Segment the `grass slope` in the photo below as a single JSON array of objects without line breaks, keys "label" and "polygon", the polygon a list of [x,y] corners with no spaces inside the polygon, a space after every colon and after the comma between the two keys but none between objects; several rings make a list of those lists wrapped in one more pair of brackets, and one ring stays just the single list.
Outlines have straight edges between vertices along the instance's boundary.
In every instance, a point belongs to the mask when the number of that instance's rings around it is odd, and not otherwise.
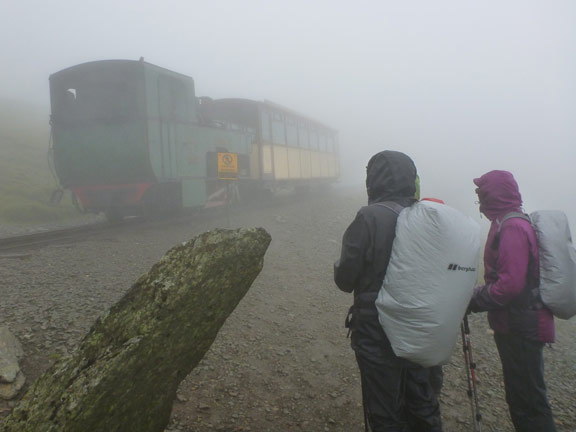
[{"label": "grass slope", "polygon": [[58,187],[57,179],[51,172],[47,157],[49,145],[50,132],[48,107],[41,107],[12,100],[0,99],[0,223],[9,224],[30,224],[54,221],[68,218],[78,214],[69,200],[64,199],[59,206],[53,207],[48,204],[52,191]]}]

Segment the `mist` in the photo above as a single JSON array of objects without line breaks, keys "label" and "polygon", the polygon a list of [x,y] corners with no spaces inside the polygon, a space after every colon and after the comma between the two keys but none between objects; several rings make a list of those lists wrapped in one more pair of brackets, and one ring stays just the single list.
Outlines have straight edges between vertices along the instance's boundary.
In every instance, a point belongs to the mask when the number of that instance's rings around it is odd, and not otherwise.
[{"label": "mist", "polygon": [[3,41],[0,98],[49,107],[48,77],[52,73],[80,63],[106,59],[138,59],[194,77],[197,96],[269,99],[339,129],[343,184],[363,184],[367,160],[378,151],[389,149],[403,151],[414,159],[421,177],[422,195],[439,198],[477,218],[473,179],[494,168],[512,171],[520,186],[526,211],[551,208],[565,210],[576,229],[576,203],[570,199],[576,179],[575,161],[576,115],[576,3],[569,0],[524,0],[469,2],[450,0],[401,2],[298,0],[287,3],[256,0],[207,2],[177,0],[128,2],[55,0],[51,1],[6,2],[0,22],[0,36]]}]

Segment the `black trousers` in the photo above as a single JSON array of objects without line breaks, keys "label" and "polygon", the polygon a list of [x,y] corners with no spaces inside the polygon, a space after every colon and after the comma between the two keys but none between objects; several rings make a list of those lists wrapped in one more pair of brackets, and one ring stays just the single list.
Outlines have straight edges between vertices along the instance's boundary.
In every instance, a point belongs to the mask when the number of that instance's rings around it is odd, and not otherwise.
[{"label": "black trousers", "polygon": [[444,375],[442,366],[435,366],[430,368],[430,383],[435,394],[438,399],[441,394],[442,386],[443,388]]},{"label": "black trousers", "polygon": [[539,342],[512,335],[506,335],[495,333],[494,337],[502,364],[506,397],[512,421],[517,432],[555,432],[556,430],[550,405],[547,398],[544,376],[543,348],[544,344]]},{"label": "black trousers", "polygon": [[430,369],[407,365],[404,361],[396,358],[384,359],[379,359],[356,352],[356,356],[361,376],[364,412],[367,431],[376,432],[442,432],[439,404],[430,382]]}]

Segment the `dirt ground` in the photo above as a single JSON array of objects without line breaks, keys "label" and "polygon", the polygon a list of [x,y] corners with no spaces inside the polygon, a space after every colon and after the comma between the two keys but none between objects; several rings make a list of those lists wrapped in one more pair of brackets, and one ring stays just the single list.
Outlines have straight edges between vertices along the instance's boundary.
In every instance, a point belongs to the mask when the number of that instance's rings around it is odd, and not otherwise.
[{"label": "dirt ground", "polygon": [[[228,217],[206,218],[192,223],[92,239],[72,245],[51,246],[31,253],[25,258],[0,260],[2,301],[0,305],[0,324],[7,324],[23,342],[26,353],[24,372],[32,380],[50,363],[52,353],[71,350],[98,315],[117,301],[130,285],[172,246],[214,227],[262,226],[273,236],[263,270],[245,297],[227,321],[204,359],[180,385],[167,432],[258,431],[327,431],[342,432],[363,431],[359,374],[344,326],[344,317],[353,297],[338,290],[332,281],[332,266],[340,251],[341,236],[366,198],[363,189],[338,188],[298,199],[285,197],[277,200],[279,205],[244,208]],[[576,321],[557,322],[558,342],[545,352],[549,392],[559,431],[576,431],[576,406],[572,386],[576,378]],[[512,432],[504,399],[499,361],[484,315],[472,315],[471,326],[475,360],[478,364],[480,402],[483,415],[483,431]],[[450,363],[445,366],[445,384],[440,399],[445,432],[473,431],[461,347],[457,344]],[[1,403],[0,410],[7,414],[13,404]]]}]

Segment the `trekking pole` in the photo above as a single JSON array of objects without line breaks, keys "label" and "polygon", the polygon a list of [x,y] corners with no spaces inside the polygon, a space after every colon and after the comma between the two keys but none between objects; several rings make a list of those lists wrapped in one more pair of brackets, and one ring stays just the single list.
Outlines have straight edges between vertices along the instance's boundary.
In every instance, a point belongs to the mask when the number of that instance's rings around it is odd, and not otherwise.
[{"label": "trekking pole", "polygon": [[465,361],[468,386],[468,390],[467,392],[470,402],[473,417],[474,429],[475,432],[481,432],[481,416],[476,385],[476,365],[473,360],[472,353],[472,348],[470,334],[470,330],[467,316],[464,316],[461,326],[461,333],[464,357]]}]

